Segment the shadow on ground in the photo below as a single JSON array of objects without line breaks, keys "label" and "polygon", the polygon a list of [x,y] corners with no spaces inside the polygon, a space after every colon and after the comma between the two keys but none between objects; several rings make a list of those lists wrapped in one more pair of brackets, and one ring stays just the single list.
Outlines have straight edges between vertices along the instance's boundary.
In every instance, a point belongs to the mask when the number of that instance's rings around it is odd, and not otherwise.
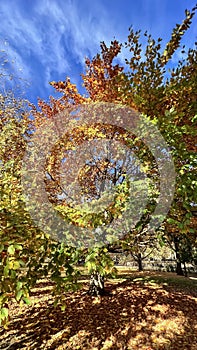
[{"label": "shadow on ground", "polygon": [[194,295],[186,294],[168,286],[163,286],[153,283],[128,280],[117,284],[107,284],[107,294],[101,298],[92,298],[87,295],[84,288],[78,292],[66,295],[65,304],[66,308],[63,312],[60,307],[54,307],[52,298],[50,294],[50,288],[43,293],[44,287],[40,286],[39,298],[36,290],[33,295],[34,299],[34,305],[21,309],[13,309],[13,317],[7,330],[0,330],[0,349],[7,349],[11,350],[26,349],[34,350],[43,349],[70,349],[98,350],[103,349],[160,350],[169,349],[176,350],[197,350],[197,321],[196,312],[197,300]]}]

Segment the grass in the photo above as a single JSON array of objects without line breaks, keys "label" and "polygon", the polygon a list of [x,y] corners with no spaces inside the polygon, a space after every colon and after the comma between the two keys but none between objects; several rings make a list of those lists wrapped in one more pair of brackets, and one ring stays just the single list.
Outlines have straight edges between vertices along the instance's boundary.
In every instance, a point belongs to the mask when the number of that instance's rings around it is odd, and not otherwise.
[{"label": "grass", "polygon": [[117,270],[118,270],[117,281],[123,278],[134,282],[139,281],[142,283],[156,283],[160,285],[173,286],[177,288],[182,289],[186,291],[186,289],[190,289],[190,292],[194,291],[194,295],[196,293],[197,289],[197,275],[194,275],[188,278],[187,278],[183,276],[177,276],[175,273],[167,272],[144,271],[140,272],[132,272],[127,268],[118,267]]}]

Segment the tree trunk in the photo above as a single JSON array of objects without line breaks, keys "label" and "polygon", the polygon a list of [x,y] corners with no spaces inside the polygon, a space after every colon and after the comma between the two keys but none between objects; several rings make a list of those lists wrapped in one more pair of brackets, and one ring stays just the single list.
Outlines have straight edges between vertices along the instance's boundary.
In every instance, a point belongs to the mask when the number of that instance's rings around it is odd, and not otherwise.
[{"label": "tree trunk", "polygon": [[139,252],[137,261],[138,263],[138,269],[139,271],[143,271],[142,261],[141,252],[140,254]]},{"label": "tree trunk", "polygon": [[186,263],[184,261],[184,276],[187,277],[188,276],[187,272]]},{"label": "tree trunk", "polygon": [[177,275],[183,276],[184,275],[183,270],[181,264],[181,262],[177,260],[177,262],[176,271]]},{"label": "tree trunk", "polygon": [[175,236],[174,242],[175,248],[176,257],[177,263],[176,261],[177,266],[176,267],[176,271],[177,275],[181,275],[182,276],[184,275],[183,270],[181,264],[181,260],[179,252],[179,247],[178,240]]},{"label": "tree trunk", "polygon": [[104,284],[104,276],[97,272],[95,272],[91,274],[90,280],[90,284],[88,292],[89,295],[94,296],[100,296],[104,294],[105,293]]}]

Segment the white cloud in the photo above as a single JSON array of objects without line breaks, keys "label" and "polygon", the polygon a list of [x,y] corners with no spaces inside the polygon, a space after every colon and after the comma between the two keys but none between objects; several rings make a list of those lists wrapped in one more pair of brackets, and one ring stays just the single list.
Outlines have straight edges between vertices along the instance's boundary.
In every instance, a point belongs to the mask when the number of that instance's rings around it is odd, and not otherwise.
[{"label": "white cloud", "polygon": [[72,65],[74,60],[80,64],[84,64],[84,57],[88,55],[94,56],[98,50],[100,40],[108,40],[113,28],[109,32],[110,24],[104,18],[105,14],[101,7],[96,9],[99,13],[95,21],[91,13],[80,13],[80,9],[72,1],[45,1],[41,0],[34,3],[30,6],[30,13],[25,12],[19,5],[20,2],[4,2],[1,7],[1,16],[2,36],[6,37],[10,45],[9,54],[10,56],[14,55],[19,65],[23,66],[24,71],[27,78],[32,77],[33,72],[31,68],[34,59],[38,60],[44,70],[43,74],[45,78],[45,84],[52,78],[52,72],[55,71],[59,73],[71,73]]},{"label": "white cloud", "polygon": [[[154,9],[159,12],[159,19],[157,15],[155,25],[156,26],[162,23],[162,28],[165,27],[162,18],[165,20],[167,15],[165,5],[163,8],[162,13],[158,11],[158,2],[154,0],[154,5],[152,10],[150,8],[148,0],[140,2],[146,4],[146,6],[141,13],[145,15],[142,23],[140,24],[141,19],[139,14],[131,6],[127,9],[129,1],[127,1],[124,10],[120,16],[116,10],[116,6],[107,4],[103,1],[77,0],[35,0],[31,2],[23,0],[2,1],[0,7],[1,25],[1,35],[2,39],[7,39],[9,43],[9,48],[8,53],[11,59],[15,57],[18,66],[23,67],[23,75],[34,84],[35,81],[40,84],[39,91],[47,89],[49,80],[56,80],[56,77],[62,75],[68,75],[77,80],[78,71],[80,67],[84,65],[84,56],[92,57],[98,52],[100,41],[105,41],[108,45],[113,38],[118,32],[118,39],[123,42],[126,38],[128,25],[123,22],[125,18],[132,20],[137,24],[136,30],[142,26],[146,28],[146,23],[150,24],[154,16]],[[125,52],[119,56],[119,61],[124,64]],[[128,10],[132,13],[126,17]]]}]

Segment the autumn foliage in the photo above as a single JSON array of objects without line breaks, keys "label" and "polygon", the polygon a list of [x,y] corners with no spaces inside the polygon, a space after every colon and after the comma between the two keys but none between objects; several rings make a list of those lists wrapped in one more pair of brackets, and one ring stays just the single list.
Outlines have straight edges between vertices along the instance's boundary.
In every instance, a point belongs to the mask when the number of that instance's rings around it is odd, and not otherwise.
[{"label": "autumn foliage", "polygon": [[[92,104],[107,103],[116,106],[126,106],[139,113],[156,126],[168,145],[175,165],[176,175],[176,185],[173,202],[169,212],[158,232],[154,232],[154,238],[168,243],[175,252],[178,264],[194,261],[197,245],[195,228],[196,224],[195,188],[196,184],[195,172],[196,162],[196,131],[194,127],[197,119],[197,57],[196,42],[192,48],[181,47],[181,38],[189,28],[197,7],[186,13],[182,24],[177,24],[172,32],[171,38],[163,50],[162,38],[154,39],[148,33],[144,33],[146,40],[145,48],[141,42],[142,31],[136,32],[130,27],[127,42],[123,44],[116,40],[112,41],[109,47],[102,41],[101,50],[93,59],[85,58],[85,73],[81,75],[86,94],[82,95],[76,85],[71,82],[69,76],[63,81],[49,83],[62,95],[58,98],[50,96],[49,103],[39,99],[38,108],[28,105],[25,101],[17,99],[13,94],[0,92],[0,164],[1,204],[0,231],[1,239],[0,252],[1,258],[0,271],[2,276],[0,301],[1,311],[0,318],[4,323],[8,316],[8,302],[13,297],[19,302],[28,302],[29,291],[40,277],[47,276],[55,283],[53,291],[59,301],[64,292],[77,287],[78,272],[75,265],[83,258],[90,274],[98,273],[105,276],[115,273],[114,266],[109,254],[110,250],[117,248],[128,251],[135,249],[134,238],[139,237],[138,244],[144,246],[144,242],[152,242],[153,233],[147,232],[147,225],[157,200],[159,184],[157,163],[143,141],[119,127],[96,123],[72,128],[73,135],[65,134],[53,147],[44,165],[45,177],[45,188],[50,202],[66,221],[80,227],[94,229],[110,223],[121,216],[128,204],[128,193],[130,184],[126,175],[124,166],[120,166],[120,160],[97,157],[82,166],[77,177],[81,192],[76,193],[88,201],[98,200],[103,183],[116,186],[115,201],[109,204],[107,211],[97,214],[87,213],[85,205],[72,206],[61,183],[61,168],[67,150],[71,152],[88,140],[111,140],[115,138],[123,145],[135,151],[141,161],[144,172],[150,180],[149,201],[142,216],[135,229],[128,229],[119,241],[100,248],[90,249],[82,246],[78,249],[56,241],[35,225],[27,209],[21,182],[23,157],[27,146],[31,144],[33,136],[39,128],[47,125],[50,120],[56,121],[57,116],[65,111],[69,111],[71,116],[78,107]],[[186,57],[173,65],[172,58],[177,49]],[[129,52],[124,66],[120,64],[119,55],[123,48]],[[76,166],[70,162],[70,171]]]}]

